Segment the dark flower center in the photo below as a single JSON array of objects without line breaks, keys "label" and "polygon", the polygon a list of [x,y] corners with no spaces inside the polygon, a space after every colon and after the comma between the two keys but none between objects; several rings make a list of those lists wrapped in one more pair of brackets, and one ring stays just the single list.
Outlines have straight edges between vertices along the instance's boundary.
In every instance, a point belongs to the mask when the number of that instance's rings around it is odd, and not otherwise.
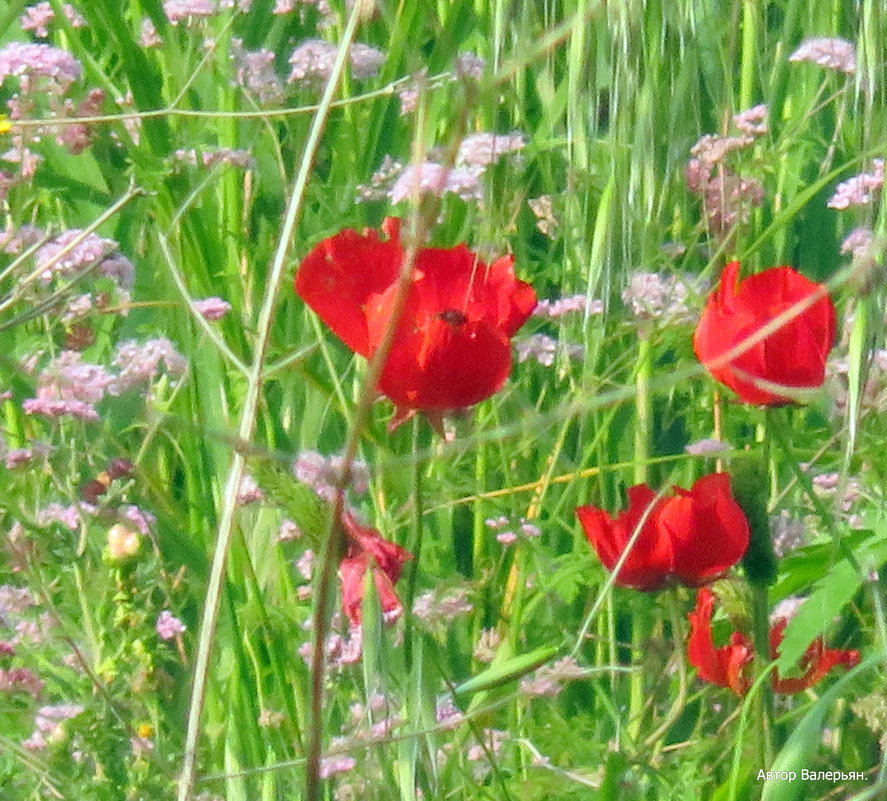
[{"label": "dark flower center", "polygon": [[455,309],[446,309],[438,314],[439,319],[440,319],[452,326],[461,326],[468,322],[468,318],[462,311]]}]

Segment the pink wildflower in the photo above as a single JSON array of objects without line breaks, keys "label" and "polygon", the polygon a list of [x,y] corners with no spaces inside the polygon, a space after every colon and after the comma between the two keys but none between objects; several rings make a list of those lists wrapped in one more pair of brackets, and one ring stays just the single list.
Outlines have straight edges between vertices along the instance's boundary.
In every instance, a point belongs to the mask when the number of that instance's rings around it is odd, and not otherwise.
[{"label": "pink wildflower", "polygon": [[470,166],[487,166],[497,161],[504,155],[522,150],[525,146],[526,142],[523,134],[516,132],[508,134],[479,133],[467,136],[460,144],[457,161]]},{"label": "pink wildflower", "polygon": [[874,239],[874,234],[872,230],[868,228],[859,227],[852,230],[841,243],[840,250],[841,254],[852,254],[854,258],[859,259],[864,258],[869,255]]},{"label": "pink wildflower", "polygon": [[152,382],[162,366],[168,374],[177,378],[187,370],[187,362],[168,339],[161,337],[140,344],[133,340],[127,341],[118,346],[113,362],[120,369],[115,386],[117,392],[122,392],[137,387],[145,387]]},{"label": "pink wildflower", "polygon": [[884,181],[884,158],[873,159],[873,171],[869,173],[863,172],[839,184],[827,204],[829,208],[843,210],[853,206],[861,206],[870,204],[873,200],[875,192],[882,188]]},{"label": "pink wildflower", "polygon": [[201,316],[208,321],[213,322],[218,320],[225,316],[231,309],[231,304],[217,297],[211,297],[194,301],[193,305],[196,310]]},{"label": "pink wildflower", "polygon": [[20,25],[23,31],[32,31],[35,37],[40,38],[47,38],[49,34],[48,27],[54,21],[55,15],[54,10],[49,2],[40,2],[35,5],[27,7],[24,14],[20,20]]},{"label": "pink wildflower", "polygon": [[801,44],[789,57],[789,62],[808,62],[825,68],[843,72],[849,75],[854,74],[857,66],[856,59],[856,49],[853,43],[840,38],[817,37],[804,40]]},{"label": "pink wildflower", "polygon": [[24,412],[29,415],[38,415],[50,417],[56,417],[71,416],[86,421],[99,421],[98,413],[92,404],[77,400],[47,400],[36,398],[23,400],[22,407]]},{"label": "pink wildflower", "polygon": [[242,52],[237,54],[237,70],[236,75],[237,81],[245,90],[254,95],[260,104],[265,106],[280,104],[284,98],[284,92],[282,83],[275,69],[275,54],[270,50],[262,49],[258,51]]},{"label": "pink wildflower", "polygon": [[174,639],[178,635],[186,631],[187,627],[176,617],[168,610],[163,610],[158,617],[155,626],[156,632],[161,639],[167,641]]},{"label": "pink wildflower", "polygon": [[39,88],[39,83],[42,79],[48,83],[48,88],[57,88],[64,91],[81,76],[82,70],[81,63],[68,52],[45,44],[13,42],[0,49],[0,85],[9,76],[19,77],[21,91],[27,94]]},{"label": "pink wildflower", "polygon": [[163,5],[163,10],[171,24],[176,25],[182,20],[191,21],[192,19],[209,17],[215,14],[217,10],[215,0],[164,0]]},{"label": "pink wildflower", "polygon": [[153,21],[148,17],[144,17],[141,21],[139,39],[139,45],[144,48],[151,48],[161,46],[162,40],[159,36]]}]

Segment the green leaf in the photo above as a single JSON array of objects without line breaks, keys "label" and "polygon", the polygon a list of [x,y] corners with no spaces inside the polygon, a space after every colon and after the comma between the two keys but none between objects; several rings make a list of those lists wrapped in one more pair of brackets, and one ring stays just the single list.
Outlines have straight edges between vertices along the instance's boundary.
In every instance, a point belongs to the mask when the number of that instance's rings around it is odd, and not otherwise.
[{"label": "green leaf", "polygon": [[326,504],[310,489],[291,476],[277,469],[267,461],[258,459],[250,463],[251,474],[267,497],[283,508],[286,514],[298,525],[300,529],[316,543],[322,538],[327,526]]},{"label": "green leaf", "polygon": [[[850,671],[838,681],[813,704],[808,712],[795,727],[784,746],[770,767],[770,771],[793,773],[800,778],[802,768],[810,768],[814,753],[821,740],[825,715],[836,700],[847,692],[848,685],[862,672],[880,663],[881,658],[879,654],[874,654],[862,663]],[[794,801],[803,795],[806,783],[797,778],[793,780],[773,780],[765,781],[761,801]]]},{"label": "green leaf", "polygon": [[787,625],[779,651],[778,670],[783,673],[793,670],[812,641],[824,631],[852,598],[863,584],[865,570],[878,568],[887,561],[887,539],[877,534],[874,541],[870,541],[867,548],[862,546],[855,553],[856,558],[863,567],[863,571],[853,566],[846,558],[828,568],[828,573],[814,585],[814,590]]},{"label": "green leaf", "polygon": [[454,691],[457,695],[477,692],[494,688],[518,679],[534,670],[551,659],[558,651],[558,646],[546,646],[535,650],[529,653],[507,658],[498,664],[494,661],[486,670],[457,686]]}]

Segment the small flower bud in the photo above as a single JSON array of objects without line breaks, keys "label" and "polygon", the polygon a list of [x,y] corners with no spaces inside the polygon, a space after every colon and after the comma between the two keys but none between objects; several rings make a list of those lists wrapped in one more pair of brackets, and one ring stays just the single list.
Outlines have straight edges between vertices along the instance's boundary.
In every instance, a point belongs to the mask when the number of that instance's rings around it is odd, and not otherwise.
[{"label": "small flower bud", "polygon": [[135,556],[140,549],[141,538],[138,533],[120,524],[116,524],[108,530],[107,545],[107,553],[110,560],[116,562],[123,562]]}]

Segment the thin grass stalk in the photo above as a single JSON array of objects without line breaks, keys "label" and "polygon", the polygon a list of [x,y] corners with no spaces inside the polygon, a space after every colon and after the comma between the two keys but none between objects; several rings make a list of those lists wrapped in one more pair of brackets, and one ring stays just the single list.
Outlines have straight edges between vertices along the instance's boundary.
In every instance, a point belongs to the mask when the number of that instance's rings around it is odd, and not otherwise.
[{"label": "thin grass stalk", "polygon": [[[267,291],[259,315],[253,360],[249,370],[246,395],[238,429],[239,440],[250,441],[255,428],[262,383],[264,360],[270,336],[273,312],[286,265],[291,242],[322,133],[355,34],[360,8],[358,4],[349,17],[338,52],[316,114],[313,120],[297,175],[294,182],[267,285]],[[238,490],[244,473],[245,455],[238,450],[234,453],[226,482],[222,512],[204,604],[189,710],[182,773],[178,790],[178,801],[191,801],[196,774],[196,759],[210,658],[217,622],[226,562],[234,527]]]}]

